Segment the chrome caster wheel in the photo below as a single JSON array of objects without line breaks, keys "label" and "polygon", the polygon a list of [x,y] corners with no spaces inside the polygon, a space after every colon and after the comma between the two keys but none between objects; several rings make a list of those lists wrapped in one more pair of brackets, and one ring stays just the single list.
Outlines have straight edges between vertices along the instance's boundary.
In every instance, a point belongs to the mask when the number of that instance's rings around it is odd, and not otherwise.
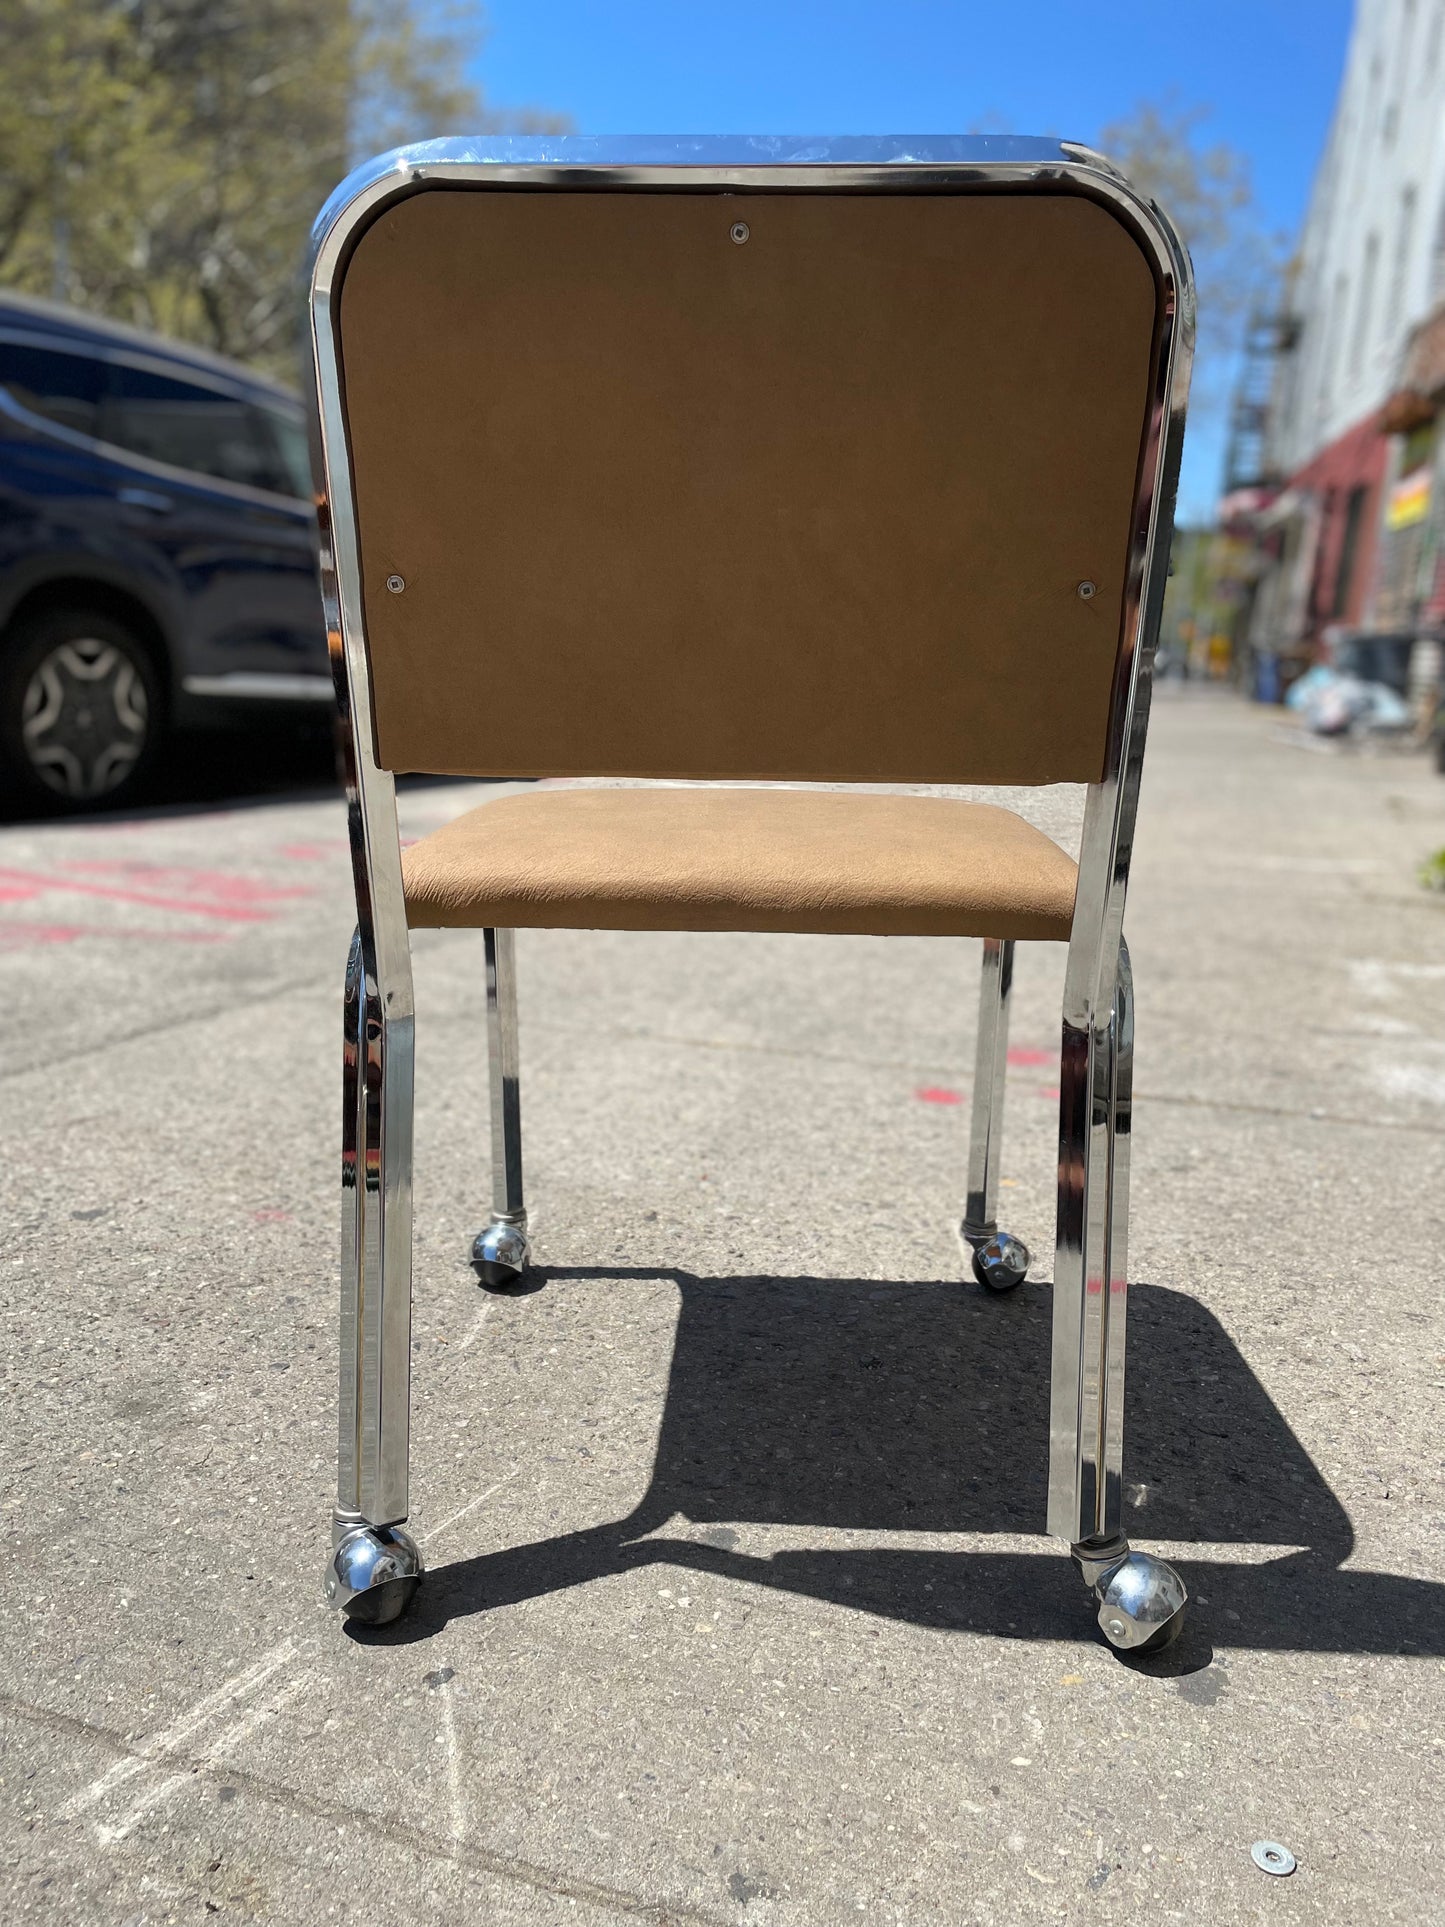
[{"label": "chrome caster wheel", "polygon": [[523,1223],[495,1218],[476,1238],[472,1247],[471,1260],[481,1282],[488,1290],[504,1289],[519,1282],[525,1272],[530,1256],[530,1248]]},{"label": "chrome caster wheel", "polygon": [[1017,1288],[1025,1279],[1032,1257],[1027,1247],[1020,1239],[1001,1231],[985,1241],[973,1243],[972,1264],[976,1280],[988,1290],[1001,1294]]},{"label": "chrome caster wheel", "polygon": [[1099,1606],[1098,1623],[1106,1639],[1116,1650],[1138,1653],[1155,1652],[1170,1644],[1183,1628],[1188,1595],[1183,1581],[1169,1564],[1146,1553],[1132,1552],[1106,1568],[1092,1583]]},{"label": "chrome caster wheel", "polygon": [[379,1528],[362,1525],[344,1531],[332,1555],[325,1584],[327,1602],[358,1622],[379,1626],[392,1623],[406,1611],[420,1584],[423,1571],[422,1557],[413,1539],[399,1526]]}]

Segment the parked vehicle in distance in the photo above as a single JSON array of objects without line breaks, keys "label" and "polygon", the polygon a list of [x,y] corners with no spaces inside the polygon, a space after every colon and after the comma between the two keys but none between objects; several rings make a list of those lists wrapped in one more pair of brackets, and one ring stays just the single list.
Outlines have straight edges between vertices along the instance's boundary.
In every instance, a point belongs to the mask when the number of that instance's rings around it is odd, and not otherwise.
[{"label": "parked vehicle in distance", "polygon": [[22,805],[60,807],[123,801],[139,789],[173,728],[256,722],[259,712],[319,708],[333,700],[316,563],[316,533],[304,414],[294,394],[218,356],[68,309],[0,291],[0,788]]}]

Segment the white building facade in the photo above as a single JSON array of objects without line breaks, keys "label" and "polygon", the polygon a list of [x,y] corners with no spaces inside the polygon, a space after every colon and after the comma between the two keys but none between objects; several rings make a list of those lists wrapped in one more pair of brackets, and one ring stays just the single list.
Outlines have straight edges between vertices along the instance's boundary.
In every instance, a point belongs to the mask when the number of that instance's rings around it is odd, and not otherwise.
[{"label": "white building facade", "polygon": [[1359,0],[1341,91],[1301,239],[1294,311],[1303,325],[1283,383],[1271,447],[1278,467],[1290,474],[1384,403],[1396,382],[1406,335],[1445,295],[1445,0]]},{"label": "white building facade", "polygon": [[1445,0],[1358,0],[1339,98],[1297,252],[1289,298],[1292,346],[1279,358],[1266,442],[1268,467],[1286,486],[1264,524],[1273,552],[1255,607],[1250,634],[1256,648],[1305,660],[1330,625],[1367,626],[1378,573],[1382,523],[1402,457],[1387,431],[1387,406],[1398,389],[1411,334],[1445,299]]}]

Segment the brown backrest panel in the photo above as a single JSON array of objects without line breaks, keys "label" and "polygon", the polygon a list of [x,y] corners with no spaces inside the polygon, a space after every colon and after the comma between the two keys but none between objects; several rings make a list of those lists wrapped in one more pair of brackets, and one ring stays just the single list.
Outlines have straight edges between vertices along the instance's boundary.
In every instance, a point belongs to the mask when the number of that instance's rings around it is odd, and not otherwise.
[{"label": "brown backrest panel", "polygon": [[344,276],[339,329],[380,763],[398,771],[978,782],[1096,781],[1101,773],[1155,329],[1156,285],[1139,244],[1102,206],[1068,194],[752,194],[432,188],[392,205],[361,235]]}]

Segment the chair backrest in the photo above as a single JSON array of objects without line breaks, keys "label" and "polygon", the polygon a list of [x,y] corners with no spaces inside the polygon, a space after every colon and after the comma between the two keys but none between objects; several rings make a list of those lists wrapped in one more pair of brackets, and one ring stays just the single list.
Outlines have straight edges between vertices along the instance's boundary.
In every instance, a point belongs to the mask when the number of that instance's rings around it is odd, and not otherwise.
[{"label": "chair backrest", "polygon": [[925,193],[524,186],[481,179],[421,185],[358,228],[333,298],[377,759],[383,769],[478,774],[1000,783],[1098,780],[1103,772],[1156,378],[1164,301],[1154,264],[1119,212],[1079,191],[1015,191],[974,183]]}]

